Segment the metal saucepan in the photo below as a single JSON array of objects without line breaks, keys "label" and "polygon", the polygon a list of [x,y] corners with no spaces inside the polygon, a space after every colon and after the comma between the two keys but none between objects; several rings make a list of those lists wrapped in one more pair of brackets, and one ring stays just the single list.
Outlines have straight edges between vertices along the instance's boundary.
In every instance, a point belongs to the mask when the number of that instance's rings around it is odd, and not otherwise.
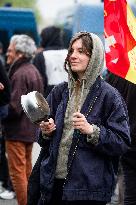
[{"label": "metal saucepan", "polygon": [[32,91],[34,92],[31,92],[26,95],[22,95],[21,98],[21,104],[23,109],[27,116],[30,120],[31,122],[36,123],[36,124],[41,122],[42,121],[47,121],[50,114],[50,110],[49,106],[47,102],[43,96],[42,94],[37,91]]}]

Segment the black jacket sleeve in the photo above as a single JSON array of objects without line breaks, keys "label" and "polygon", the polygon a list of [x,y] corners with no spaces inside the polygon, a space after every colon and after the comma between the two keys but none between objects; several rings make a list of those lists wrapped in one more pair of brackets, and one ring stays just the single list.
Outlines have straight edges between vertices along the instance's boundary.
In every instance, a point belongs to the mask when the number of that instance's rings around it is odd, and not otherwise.
[{"label": "black jacket sleeve", "polygon": [[0,63],[0,81],[4,86],[4,90],[0,91],[0,106],[3,106],[9,103],[10,99],[10,83],[8,77],[6,73],[6,71],[2,65],[1,60]]},{"label": "black jacket sleeve", "polygon": [[27,201],[27,205],[39,204],[38,203],[38,202],[40,198],[40,165],[43,158],[46,157],[46,150],[45,150],[42,148],[38,158],[34,166],[30,176],[29,179],[29,181],[27,189],[28,196]]},{"label": "black jacket sleeve", "polygon": [[120,92],[126,103],[128,111],[130,127],[131,139],[133,141],[130,143],[136,146],[136,85],[128,81],[127,80],[113,74],[109,72],[106,81],[114,87]]},{"label": "black jacket sleeve", "polygon": [[33,60],[33,63],[39,71],[42,77],[44,85],[44,90],[46,90],[48,82],[47,75],[46,76],[46,71],[45,60],[42,52],[41,52],[37,54]]}]

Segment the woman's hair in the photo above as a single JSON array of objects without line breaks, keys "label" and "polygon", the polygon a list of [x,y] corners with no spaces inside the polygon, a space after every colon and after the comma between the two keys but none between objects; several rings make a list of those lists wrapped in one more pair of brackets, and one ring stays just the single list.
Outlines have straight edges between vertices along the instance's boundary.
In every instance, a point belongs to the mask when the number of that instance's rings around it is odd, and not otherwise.
[{"label": "woman's hair", "polygon": [[72,50],[72,46],[75,41],[79,39],[83,40],[82,41],[82,46],[83,52],[87,55],[91,57],[92,54],[93,44],[92,38],[90,33],[88,32],[78,32],[80,33],[76,33],[71,40],[69,45],[67,57],[66,57],[64,66],[66,71],[67,69],[66,67],[67,65],[70,66],[69,61],[70,55],[71,57]]},{"label": "woman's hair", "polygon": [[10,39],[10,43],[14,43],[15,44],[15,48],[16,52],[18,52],[22,53],[24,57],[28,58],[32,58],[34,54],[35,54],[37,49],[35,43],[33,39],[27,35],[22,34],[20,35],[16,35],[12,36],[11,41]]}]

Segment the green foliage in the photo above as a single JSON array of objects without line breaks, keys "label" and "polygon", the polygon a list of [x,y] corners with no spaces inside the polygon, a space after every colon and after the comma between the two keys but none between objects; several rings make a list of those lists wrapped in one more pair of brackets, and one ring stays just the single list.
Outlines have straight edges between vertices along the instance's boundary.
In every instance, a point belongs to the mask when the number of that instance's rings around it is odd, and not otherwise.
[{"label": "green foliage", "polygon": [[36,4],[36,0],[0,0],[0,6],[4,6],[4,4],[9,3],[11,3],[13,7],[23,7],[24,8],[25,7],[30,8],[34,8]]},{"label": "green foliage", "polygon": [[34,10],[36,17],[36,18],[38,22],[42,19],[41,18],[39,11],[36,7],[36,4],[37,0],[0,0],[0,7],[4,6],[6,3],[11,3],[12,5],[12,7],[28,8],[32,8]]}]

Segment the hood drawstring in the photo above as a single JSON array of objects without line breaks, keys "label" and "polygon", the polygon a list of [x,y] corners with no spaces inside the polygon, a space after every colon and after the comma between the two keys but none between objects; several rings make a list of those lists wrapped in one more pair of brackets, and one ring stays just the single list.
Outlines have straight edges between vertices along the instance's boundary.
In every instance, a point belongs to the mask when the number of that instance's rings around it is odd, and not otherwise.
[{"label": "hood drawstring", "polygon": [[[70,104],[71,101],[74,101],[74,112],[80,112],[82,105],[84,93],[85,85],[85,79],[82,79],[82,85],[80,80],[75,81],[74,84],[74,88],[75,89],[71,90],[71,86],[69,84],[69,98],[67,106],[67,109],[65,115],[66,119],[69,115],[69,110],[71,105]],[[80,91],[81,89],[81,93]]]},{"label": "hood drawstring", "polygon": [[[78,103],[78,107],[77,112],[80,112],[82,105],[84,92],[85,84],[85,79],[82,80],[82,83],[81,87],[82,85],[81,89],[81,93],[79,97],[79,101],[76,103]],[[80,82],[80,84],[81,84],[81,83]]]},{"label": "hood drawstring", "polygon": [[78,80],[75,82],[74,88],[75,90],[75,112],[78,112],[79,108],[79,98],[80,96],[79,95],[81,82]]}]

